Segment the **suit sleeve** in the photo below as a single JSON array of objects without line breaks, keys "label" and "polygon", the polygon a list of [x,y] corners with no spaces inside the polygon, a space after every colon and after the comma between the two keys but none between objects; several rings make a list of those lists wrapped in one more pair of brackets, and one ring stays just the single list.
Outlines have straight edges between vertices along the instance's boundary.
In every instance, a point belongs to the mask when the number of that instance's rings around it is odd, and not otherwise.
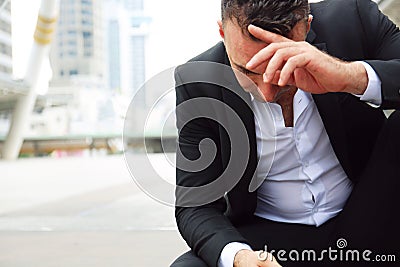
[{"label": "suit sleeve", "polygon": [[382,108],[387,109],[400,109],[400,32],[398,27],[386,16],[379,10],[377,4],[371,1],[363,0],[357,0],[358,14],[362,24],[364,33],[368,46],[368,57],[366,62],[370,64],[382,81]]},{"label": "suit sleeve", "polygon": [[[187,122],[190,117],[195,118],[197,112],[195,104],[188,107],[176,110],[177,122],[177,126],[179,134],[178,144],[181,154],[177,153],[176,183],[180,186],[191,187],[195,187],[207,184],[218,178],[219,175],[223,172],[222,168],[220,152],[220,143],[218,137],[218,125],[210,120],[199,118]],[[178,228],[182,236],[194,253],[204,260],[210,266],[217,266],[218,260],[223,249],[228,243],[235,242],[247,243],[246,239],[241,235],[224,214],[227,206],[224,196],[208,204],[194,207],[187,206],[183,207],[176,206],[175,211],[175,215]],[[212,139],[217,148],[217,153],[215,159],[206,169],[199,171],[193,171],[183,170],[179,168],[180,162],[184,160],[181,156],[189,160],[195,160],[201,156],[199,150],[200,142],[205,139]],[[175,72],[176,88],[176,103],[177,107],[186,101],[195,98],[189,92],[188,88],[193,89],[197,89],[194,85],[182,85],[182,80],[179,74],[179,66]],[[176,198],[180,200],[181,196],[179,190],[176,190]]]}]

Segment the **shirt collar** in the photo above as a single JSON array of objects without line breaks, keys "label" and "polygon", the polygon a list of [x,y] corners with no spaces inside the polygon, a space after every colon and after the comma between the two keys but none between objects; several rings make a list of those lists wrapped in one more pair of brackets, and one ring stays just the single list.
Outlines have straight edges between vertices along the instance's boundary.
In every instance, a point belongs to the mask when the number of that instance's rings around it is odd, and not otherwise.
[{"label": "shirt collar", "polygon": [[[313,102],[313,99],[311,93],[298,89],[294,97],[293,106],[294,117],[294,121],[295,125],[301,115],[308,106],[309,104]],[[257,101],[253,96],[250,92],[250,98],[252,102]],[[273,105],[276,103],[265,103],[269,105]]]}]

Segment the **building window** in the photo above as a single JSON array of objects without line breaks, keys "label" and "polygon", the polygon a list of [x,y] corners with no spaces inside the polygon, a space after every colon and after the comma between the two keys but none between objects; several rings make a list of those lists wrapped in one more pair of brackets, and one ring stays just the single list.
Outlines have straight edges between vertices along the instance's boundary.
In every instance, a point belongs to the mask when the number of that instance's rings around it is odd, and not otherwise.
[{"label": "building window", "polygon": [[91,50],[86,49],[84,53],[84,56],[87,57],[91,57],[93,55]]},{"label": "building window", "polygon": [[11,46],[8,45],[3,43],[0,43],[0,54],[5,55],[11,56],[12,54],[12,50]]},{"label": "building window", "polygon": [[69,73],[69,75],[72,75],[70,76],[74,75],[78,75],[78,71],[74,69],[75,70],[70,70]]},{"label": "building window", "polygon": [[10,24],[5,22],[6,21],[2,21],[0,18],[0,30],[1,30],[9,34],[11,34],[11,26]]},{"label": "building window", "polygon": [[92,33],[90,32],[85,31],[81,34],[83,34],[83,38],[86,39],[91,38],[92,37]]},{"label": "building window", "polygon": [[83,14],[81,15],[92,15],[92,11],[87,9],[82,9],[81,13]]},{"label": "building window", "polygon": [[86,19],[82,19],[82,25],[92,26],[93,24],[92,20]]},{"label": "building window", "polygon": [[91,5],[92,3],[92,1],[90,0],[81,0],[82,5]]},{"label": "building window", "polygon": [[75,47],[77,45],[76,40],[69,40],[68,43],[69,46],[71,46]]}]

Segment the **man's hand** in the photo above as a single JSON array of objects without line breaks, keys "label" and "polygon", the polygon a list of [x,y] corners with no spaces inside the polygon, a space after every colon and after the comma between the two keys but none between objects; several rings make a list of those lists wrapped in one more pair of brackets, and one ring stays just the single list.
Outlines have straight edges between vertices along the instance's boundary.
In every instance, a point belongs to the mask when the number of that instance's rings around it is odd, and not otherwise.
[{"label": "man's hand", "polygon": [[344,62],[329,55],[319,50],[307,42],[296,42],[277,34],[266,31],[256,26],[250,25],[248,29],[253,36],[269,44],[268,46],[261,50],[247,63],[246,68],[250,70],[254,70],[260,65],[268,63],[264,75],[264,82],[281,86],[292,85],[305,91],[318,94],[330,92],[346,92],[356,94],[363,94],[367,88],[368,82],[368,75],[363,65],[359,62]]},{"label": "man's hand", "polygon": [[262,256],[265,260],[266,261],[260,260],[259,261],[258,256],[260,252],[261,251],[254,252],[256,251],[246,250],[241,250],[235,255],[234,262],[234,267],[281,267],[281,266],[272,255],[273,254],[265,254],[268,252],[261,252]]}]

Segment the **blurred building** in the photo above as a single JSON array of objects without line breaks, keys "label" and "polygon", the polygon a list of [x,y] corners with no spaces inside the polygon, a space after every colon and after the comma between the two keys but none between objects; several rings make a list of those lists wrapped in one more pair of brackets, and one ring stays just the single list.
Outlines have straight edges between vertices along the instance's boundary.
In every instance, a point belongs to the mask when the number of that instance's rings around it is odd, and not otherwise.
[{"label": "blurred building", "polygon": [[0,0],[0,76],[6,76],[11,77],[12,73],[12,47],[11,24],[11,1],[5,0]]},{"label": "blurred building", "polygon": [[[53,74],[48,93],[37,100],[42,102],[41,117],[37,115],[36,122],[31,128],[33,134],[44,135],[75,134],[90,135],[111,132],[115,129],[113,106],[110,93],[105,90],[107,86],[106,56],[105,47],[106,36],[104,24],[103,1],[91,0],[60,0],[60,9],[56,36],[51,48],[50,59]],[[57,120],[52,120],[53,116]]]},{"label": "blurred building", "polygon": [[13,88],[11,83],[12,71],[12,45],[11,22],[11,5],[10,1],[4,0],[0,0],[0,136],[4,136],[7,132],[9,125],[9,113],[15,101],[15,97],[10,96],[9,88]]},{"label": "blurred building", "polygon": [[105,76],[104,38],[105,38],[102,16],[102,1],[88,0],[60,0],[60,12],[56,36],[53,44],[50,58],[53,71],[53,77],[52,82],[57,83],[61,81],[65,81],[74,76],[84,76],[94,78],[100,83],[104,82]]},{"label": "blurred building", "polygon": [[144,4],[143,0],[107,0],[108,7],[104,10],[115,10],[107,13],[108,51],[108,57],[109,67],[108,71],[109,87],[112,89],[118,89],[131,97],[145,81],[146,77],[145,51],[147,38],[149,33],[148,26],[152,19],[144,14]]},{"label": "blurred building", "polygon": [[132,10],[143,11],[144,7],[144,5],[143,0],[123,0],[124,3],[126,8],[129,10]]},{"label": "blurred building", "polygon": [[144,7],[143,0],[125,0],[125,5],[127,10],[129,10],[129,23],[130,28],[129,41],[129,46],[130,50],[128,54],[128,58],[132,63],[132,67],[128,70],[131,74],[131,81],[133,92],[136,92],[144,82],[146,78],[145,74],[146,72],[145,59],[145,55],[146,39],[149,33],[147,27],[150,22],[150,18],[145,16],[143,11]]}]

